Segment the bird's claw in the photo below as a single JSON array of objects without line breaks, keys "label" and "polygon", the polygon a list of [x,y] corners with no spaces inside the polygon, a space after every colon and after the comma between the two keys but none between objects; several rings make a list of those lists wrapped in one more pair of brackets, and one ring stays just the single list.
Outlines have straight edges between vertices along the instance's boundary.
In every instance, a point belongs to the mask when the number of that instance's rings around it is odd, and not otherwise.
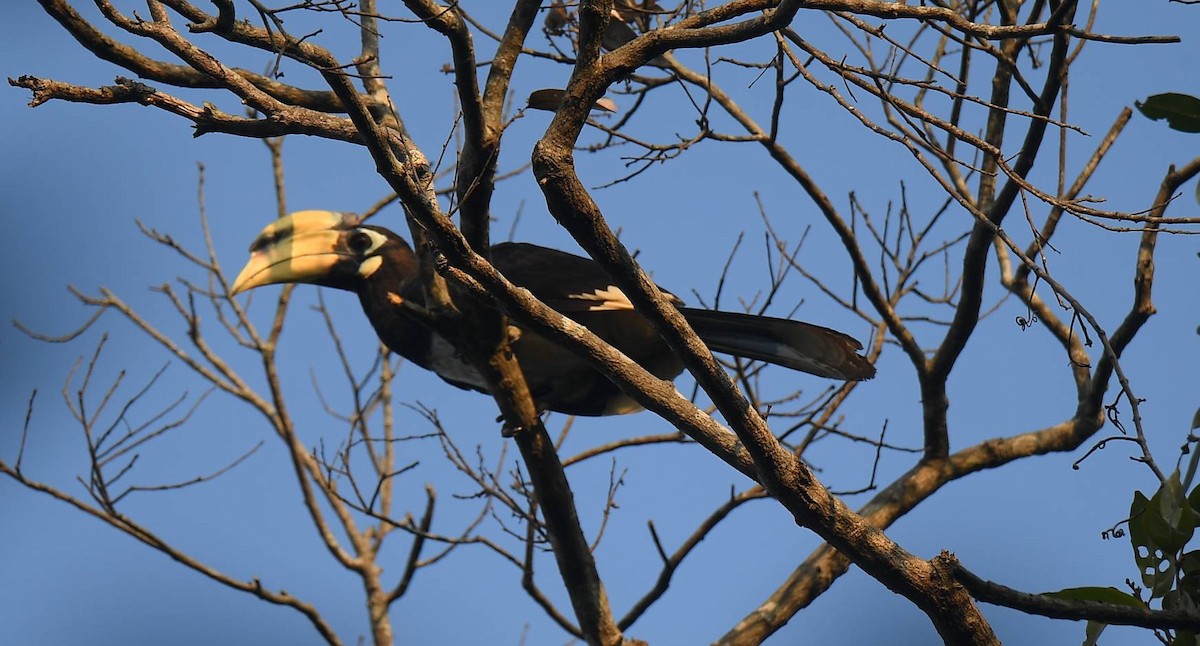
[{"label": "bird's claw", "polygon": [[498,416],[496,422],[503,422],[501,429],[501,435],[505,438],[511,438],[525,431],[526,427],[522,425],[510,423],[504,420],[504,416]]}]

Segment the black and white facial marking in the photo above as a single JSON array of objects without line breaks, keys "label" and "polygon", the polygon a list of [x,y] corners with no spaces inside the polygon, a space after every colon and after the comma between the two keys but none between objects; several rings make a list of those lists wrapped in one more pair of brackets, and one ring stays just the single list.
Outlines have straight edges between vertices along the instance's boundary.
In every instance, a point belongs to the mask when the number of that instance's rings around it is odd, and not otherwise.
[{"label": "black and white facial marking", "polygon": [[384,261],[379,252],[388,239],[385,235],[377,231],[362,227],[358,227],[348,231],[345,240],[346,248],[356,257],[360,259],[357,271],[358,275],[364,279],[369,277],[377,271]]}]

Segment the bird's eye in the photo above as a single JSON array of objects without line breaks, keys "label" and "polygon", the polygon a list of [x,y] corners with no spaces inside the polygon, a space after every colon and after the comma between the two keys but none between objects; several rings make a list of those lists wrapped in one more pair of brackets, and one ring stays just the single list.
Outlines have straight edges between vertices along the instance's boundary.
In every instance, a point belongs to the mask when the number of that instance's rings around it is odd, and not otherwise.
[{"label": "bird's eye", "polygon": [[348,247],[356,253],[364,253],[368,251],[373,247],[375,242],[369,234],[361,230],[352,233],[348,240]]}]

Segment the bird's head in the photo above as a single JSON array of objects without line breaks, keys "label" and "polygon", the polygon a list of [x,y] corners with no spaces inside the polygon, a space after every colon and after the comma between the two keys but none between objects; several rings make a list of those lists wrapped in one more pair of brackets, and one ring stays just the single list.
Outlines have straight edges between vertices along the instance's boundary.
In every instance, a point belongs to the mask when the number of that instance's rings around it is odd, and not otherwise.
[{"label": "bird's head", "polygon": [[266,226],[250,246],[251,257],[234,282],[232,293],[237,294],[262,285],[282,283],[307,283],[354,291],[381,268],[389,255],[410,253],[407,243],[386,229],[362,224],[355,216],[329,211],[308,210],[295,212]]}]

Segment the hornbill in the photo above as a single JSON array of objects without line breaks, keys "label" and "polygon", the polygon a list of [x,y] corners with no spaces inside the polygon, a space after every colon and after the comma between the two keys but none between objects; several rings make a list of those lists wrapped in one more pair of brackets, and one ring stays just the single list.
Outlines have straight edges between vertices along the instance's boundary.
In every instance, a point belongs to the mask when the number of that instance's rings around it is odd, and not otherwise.
[{"label": "hornbill", "polygon": [[[266,226],[250,247],[251,257],[234,282],[232,294],[273,283],[308,283],[355,292],[373,328],[388,348],[460,388],[489,391],[482,376],[459,355],[452,343],[399,304],[406,301],[422,307],[426,302],[416,254],[402,238],[382,227],[360,223],[356,217],[328,211],[298,211]],[[492,246],[489,261],[515,285],[528,289],[537,299],[581,324],[660,379],[675,379],[684,367],[661,337],[594,260],[527,243],[503,243]],[[763,316],[683,307],[681,300],[664,290],[664,294],[677,306],[700,338],[714,351],[772,363],[820,376],[845,380],[863,380],[873,377],[876,368],[858,353],[860,342],[839,332],[807,323]],[[641,411],[638,404],[581,357],[534,332],[517,327],[511,345],[538,409],[592,417]],[[451,285],[452,299],[462,295]]]}]

